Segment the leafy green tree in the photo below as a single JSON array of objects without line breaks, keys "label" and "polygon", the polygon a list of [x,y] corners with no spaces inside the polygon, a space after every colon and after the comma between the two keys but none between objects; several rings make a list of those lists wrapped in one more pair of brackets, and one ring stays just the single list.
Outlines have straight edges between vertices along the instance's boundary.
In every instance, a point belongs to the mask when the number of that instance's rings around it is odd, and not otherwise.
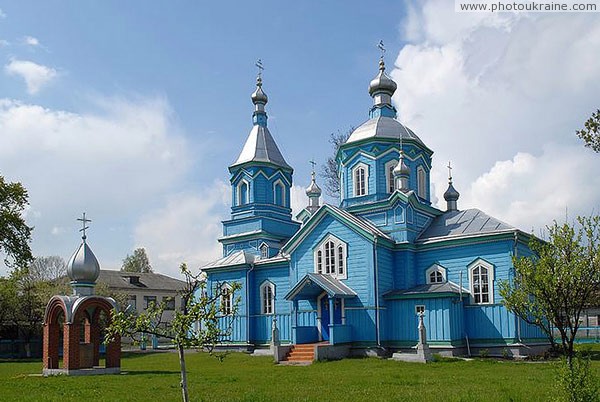
[{"label": "leafy green tree", "polygon": [[[184,402],[189,402],[189,396],[187,382],[187,374],[184,349],[189,348],[207,349],[211,354],[216,344],[227,339],[231,332],[231,328],[239,302],[239,297],[235,298],[235,292],[241,288],[240,284],[234,283],[228,288],[218,285],[209,293],[206,288],[206,282],[201,273],[191,274],[185,263],[181,265],[181,271],[186,279],[186,285],[180,293],[183,301],[182,310],[176,310],[170,323],[163,323],[162,317],[166,304],[151,305],[144,313],[137,314],[127,310],[117,312],[113,311],[111,323],[107,329],[107,342],[111,341],[117,335],[130,337],[139,343],[147,335],[153,335],[170,339],[177,348],[180,364],[182,396]],[[231,311],[225,317],[228,323],[224,327],[219,325],[223,317],[220,307],[220,299],[229,295],[232,297]],[[225,354],[214,354],[222,360]]]},{"label": "leafy green tree", "polygon": [[540,328],[545,332],[554,347],[556,346],[553,334],[554,327],[560,334],[562,352],[566,355],[568,364],[572,368],[572,358],[574,354],[574,342],[580,323],[580,317],[583,310],[594,302],[600,282],[600,216],[577,217],[577,224],[565,223],[561,225],[555,222],[547,228],[549,234],[546,242],[532,236],[530,245],[533,255],[513,259],[515,274],[513,281],[500,281],[500,293],[504,300],[505,306],[523,320]]},{"label": "leafy green tree", "polygon": [[600,153],[600,108],[584,123],[584,128],[580,130],[576,131],[577,136],[584,141],[586,147],[591,148],[594,152]]},{"label": "leafy green tree", "polygon": [[123,264],[121,270],[125,272],[130,272],[149,273],[153,272],[152,267],[147,256],[145,248],[138,248],[134,250],[133,255],[129,255],[123,260]]},{"label": "leafy green tree", "polygon": [[26,225],[23,217],[23,213],[28,203],[28,194],[26,189],[19,183],[7,183],[0,174],[0,250],[6,254],[5,263],[8,267],[26,267],[33,259],[29,244],[31,240],[31,234],[32,228]]},{"label": "leafy green tree", "polygon": [[325,180],[324,186],[327,194],[332,197],[339,198],[340,194],[340,173],[338,170],[338,166],[336,158],[340,146],[344,144],[354,130],[354,126],[345,132],[338,131],[337,133],[331,133],[329,141],[333,149],[333,153],[322,167],[321,175]]}]

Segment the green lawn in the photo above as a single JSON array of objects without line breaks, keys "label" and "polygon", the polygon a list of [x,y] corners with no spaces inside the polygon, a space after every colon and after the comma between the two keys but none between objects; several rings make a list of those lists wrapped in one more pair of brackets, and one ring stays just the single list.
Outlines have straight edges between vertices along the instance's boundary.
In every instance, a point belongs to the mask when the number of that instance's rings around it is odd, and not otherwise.
[{"label": "green lawn", "polygon": [[[222,363],[205,353],[187,353],[191,399],[195,401],[271,401],[294,400],[384,401],[399,400],[489,401],[548,400],[553,394],[554,370],[552,363],[520,362],[488,360],[460,361],[445,361],[424,365],[416,363],[404,363],[373,358],[314,363],[310,366],[275,366],[269,357],[254,357],[240,353],[230,353]],[[121,368],[127,374],[83,377],[51,377],[29,376],[41,372],[41,361],[16,362],[0,361],[0,400],[35,401],[180,401],[178,361],[176,353],[148,353],[144,354],[125,354]],[[596,374],[600,377],[600,361],[596,360],[592,364]]]}]

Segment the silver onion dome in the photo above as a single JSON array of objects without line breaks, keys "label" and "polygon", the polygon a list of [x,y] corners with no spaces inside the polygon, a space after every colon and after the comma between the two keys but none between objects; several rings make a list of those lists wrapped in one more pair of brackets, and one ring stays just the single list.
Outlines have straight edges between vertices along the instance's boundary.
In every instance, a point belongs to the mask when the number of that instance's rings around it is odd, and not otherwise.
[{"label": "silver onion dome", "polygon": [[67,265],[67,273],[69,278],[74,282],[94,283],[98,277],[100,272],[100,266],[98,261],[94,254],[85,241],[83,241],[70,259]]},{"label": "silver onion dome", "polygon": [[252,101],[255,105],[258,104],[265,104],[268,102],[268,98],[265,92],[263,91],[262,86],[262,78],[258,75],[256,84],[257,86],[256,90],[252,93],[251,97]]},{"label": "silver onion dome", "polygon": [[401,150],[401,154],[399,162],[395,167],[392,172],[393,176],[395,177],[402,176],[406,176],[410,174],[410,170],[408,166],[406,165],[404,161],[403,153]]},{"label": "silver onion dome", "polygon": [[379,72],[377,76],[370,82],[369,87],[369,94],[372,96],[377,93],[381,93],[382,92],[391,96],[393,95],[397,88],[397,84],[385,73],[385,63],[383,59],[380,59],[379,66]]},{"label": "silver onion dome", "polygon": [[314,196],[319,197],[322,193],[321,189],[317,184],[315,180],[315,174],[313,171],[312,176],[311,182],[309,185],[306,189],[306,193],[308,197]]},{"label": "silver onion dome", "polygon": [[452,181],[449,181],[449,185],[448,188],[444,194],[444,199],[447,201],[457,201],[459,198],[460,194],[453,186]]}]

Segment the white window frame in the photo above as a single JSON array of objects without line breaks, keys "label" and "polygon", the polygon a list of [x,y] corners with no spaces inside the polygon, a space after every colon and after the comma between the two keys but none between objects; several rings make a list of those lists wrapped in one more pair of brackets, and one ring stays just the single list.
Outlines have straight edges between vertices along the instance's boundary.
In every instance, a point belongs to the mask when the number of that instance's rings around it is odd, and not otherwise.
[{"label": "white window frame", "polygon": [[[273,184],[273,204],[282,206],[286,207],[288,204],[287,205],[286,189],[284,184],[282,180],[278,178]],[[282,202],[281,204],[277,204],[276,193],[276,188],[277,186],[281,186],[282,196],[281,200]]]},{"label": "white window frame", "polygon": [[395,190],[395,183],[392,171],[397,166],[398,162],[398,161],[393,159],[389,161],[384,165],[386,181],[386,192],[389,193],[393,193]]},{"label": "white window frame", "polygon": [[422,165],[419,165],[417,169],[417,194],[420,198],[425,199],[427,198],[427,188],[426,190],[427,182],[427,175],[426,171],[423,167]]},{"label": "white window frame", "polygon": [[[428,268],[425,272],[426,278],[426,283],[429,284],[443,283],[447,281],[446,270],[445,268],[438,264],[434,264]],[[435,272],[436,273],[440,273],[442,278],[442,281],[431,281],[431,274]]]},{"label": "white window frame", "polygon": [[[269,281],[265,281],[260,287],[261,309],[261,315],[273,315],[275,312],[275,285]],[[270,299],[266,298],[265,291],[270,290]]]},{"label": "white window frame", "polygon": [[[356,197],[369,195],[369,165],[363,163],[359,163],[354,167],[352,169],[353,195]],[[361,189],[358,185],[358,181],[356,180],[357,176],[356,175],[359,169],[364,169],[364,193],[361,193]]]},{"label": "white window frame", "polygon": [[232,287],[227,283],[223,283],[220,287],[220,310],[223,315],[232,315],[233,311],[233,296]]},{"label": "white window frame", "polygon": [[[249,204],[250,196],[250,184],[247,180],[243,179],[237,184],[236,189],[236,199],[237,203],[235,203],[239,206]],[[242,199],[241,188],[243,184],[246,184],[247,188],[246,195],[246,199],[244,200]]]},{"label": "white window frame", "polygon": [[347,253],[347,244],[338,238],[330,234],[329,234],[313,249],[314,261],[314,272],[318,274],[324,274],[329,275],[338,279],[347,279],[348,262]]},{"label": "white window frame", "polygon": [[[494,266],[481,258],[479,258],[468,265],[469,280],[471,297],[471,303],[481,305],[490,304],[494,304]],[[478,292],[475,291],[475,280],[474,275],[481,272],[481,268],[487,269],[487,287],[488,291],[484,292],[481,285]],[[488,297],[488,301],[482,301],[483,297],[487,293]],[[480,272],[477,272],[478,268]]]},{"label": "white window frame", "polygon": [[265,259],[269,258],[269,246],[265,243],[263,241],[259,247],[260,257],[261,259]]}]

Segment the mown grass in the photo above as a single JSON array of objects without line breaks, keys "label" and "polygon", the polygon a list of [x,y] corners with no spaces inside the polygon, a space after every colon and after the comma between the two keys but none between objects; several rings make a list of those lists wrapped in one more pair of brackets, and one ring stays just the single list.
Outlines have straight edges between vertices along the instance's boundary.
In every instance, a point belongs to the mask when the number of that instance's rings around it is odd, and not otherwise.
[{"label": "mown grass", "polygon": [[[476,359],[472,361],[446,360],[426,365],[368,358],[316,363],[310,366],[275,366],[269,357],[255,357],[240,353],[230,353],[222,363],[207,354],[193,352],[186,355],[189,373],[190,396],[193,401],[309,401],[316,400],[349,401],[527,401],[552,399],[555,376],[554,363],[502,361],[491,359]],[[143,354],[126,354],[121,362],[124,374],[86,377],[51,377],[29,376],[41,372],[41,361],[0,361],[0,400],[13,401],[177,401],[181,399],[178,359],[176,353],[147,353]],[[594,360],[592,364],[596,375],[600,377],[600,361]]]}]

